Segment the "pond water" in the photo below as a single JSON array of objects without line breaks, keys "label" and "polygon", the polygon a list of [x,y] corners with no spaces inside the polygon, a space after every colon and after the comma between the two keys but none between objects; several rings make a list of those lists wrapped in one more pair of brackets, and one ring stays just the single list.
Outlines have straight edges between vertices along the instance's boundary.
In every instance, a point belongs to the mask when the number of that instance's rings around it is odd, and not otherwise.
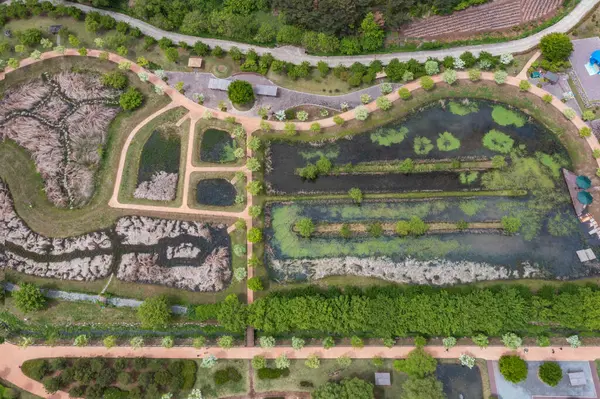
[{"label": "pond water", "polygon": [[438,364],[436,371],[436,378],[442,382],[444,392],[448,399],[476,399],[483,398],[483,389],[481,375],[478,365],[470,369],[467,367],[456,364]]},{"label": "pond water", "polygon": [[236,147],[235,141],[228,132],[216,129],[207,129],[202,136],[200,148],[200,159],[202,162],[225,163],[235,162],[236,159],[234,155],[234,151]]},{"label": "pond water", "polygon": [[145,181],[151,180],[151,177],[157,172],[163,171],[169,173],[179,173],[181,149],[181,143],[179,135],[175,134],[166,134],[158,131],[154,131],[144,145],[140,160],[138,175],[138,184]]},{"label": "pond water", "polygon": [[199,204],[215,206],[230,206],[234,204],[237,192],[234,186],[226,179],[220,178],[214,179],[204,179],[199,181],[196,188],[196,199]]},{"label": "pond water", "polygon": [[[568,160],[565,149],[552,133],[520,111],[487,101],[470,101],[467,106],[458,101],[453,108],[448,104],[435,103],[411,114],[405,119],[369,131],[330,142],[316,143],[300,143],[281,140],[270,144],[271,169],[265,177],[272,190],[279,193],[316,192],[345,192],[354,186],[366,191],[416,191],[470,189],[479,187],[478,180],[467,186],[460,183],[457,172],[438,172],[411,175],[395,174],[323,176],[314,181],[307,181],[295,174],[295,169],[304,167],[309,162],[313,163],[323,155],[330,159],[334,165],[356,164],[362,162],[403,160],[407,158],[422,160],[490,158],[502,154],[483,145],[485,135],[493,130],[503,133],[512,141],[510,147],[531,154],[538,152],[563,155]],[[451,141],[442,140],[439,135],[445,132],[451,133]],[[427,139],[424,145],[420,138]]]}]

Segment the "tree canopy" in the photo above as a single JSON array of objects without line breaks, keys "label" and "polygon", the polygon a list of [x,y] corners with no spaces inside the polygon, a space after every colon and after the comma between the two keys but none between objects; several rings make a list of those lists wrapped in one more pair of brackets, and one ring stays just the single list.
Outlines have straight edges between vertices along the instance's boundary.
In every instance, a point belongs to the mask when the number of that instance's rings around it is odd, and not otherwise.
[{"label": "tree canopy", "polygon": [[228,90],[228,96],[231,102],[235,104],[247,104],[253,101],[255,97],[254,92],[252,86],[249,82],[242,80],[235,80],[229,85]]},{"label": "tree canopy", "polygon": [[350,379],[343,379],[340,383],[334,382],[328,382],[319,387],[312,392],[312,399],[374,399],[374,385],[357,377]]},{"label": "tree canopy", "polygon": [[543,57],[551,62],[564,61],[568,59],[573,50],[573,45],[567,34],[561,33],[552,33],[543,37],[540,42],[540,47]]},{"label": "tree canopy", "polygon": [[167,328],[168,325],[171,319],[171,309],[165,296],[155,296],[147,299],[142,303],[138,309],[138,318],[140,319],[143,328]]}]

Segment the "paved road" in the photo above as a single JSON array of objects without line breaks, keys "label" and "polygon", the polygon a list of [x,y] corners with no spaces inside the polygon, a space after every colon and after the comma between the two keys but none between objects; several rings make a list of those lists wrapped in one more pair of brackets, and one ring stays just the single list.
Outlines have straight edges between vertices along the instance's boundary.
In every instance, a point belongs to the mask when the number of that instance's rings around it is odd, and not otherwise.
[{"label": "paved road", "polygon": [[[353,358],[370,359],[377,356],[384,358],[405,358],[414,346],[395,346],[391,348],[380,346],[367,346],[361,349],[357,349],[347,346],[339,346],[326,350],[319,346],[295,350],[290,347],[278,347],[267,349],[256,347],[235,347],[227,350],[216,347],[196,349],[189,347],[174,347],[169,349],[160,347],[145,347],[138,349],[127,347],[116,347],[109,349],[103,347],[45,346],[33,346],[23,349],[11,344],[0,344],[0,377],[7,380],[21,388],[40,396],[55,399],[69,399],[68,394],[60,391],[52,395],[46,394],[42,384],[29,378],[22,373],[20,366],[26,360],[38,358],[67,357],[136,357],[190,359],[198,359],[213,353],[218,359],[251,359],[256,355],[262,355],[271,360],[284,353],[290,359],[304,359],[311,355],[315,354],[324,359],[335,359],[342,356]],[[562,351],[557,347],[529,347],[527,354],[521,349],[517,351],[523,359],[534,361],[552,360],[557,361],[592,361],[600,357],[600,346],[586,346],[575,349],[564,346]],[[466,353],[478,358],[489,360],[497,360],[503,355],[512,352],[503,346],[491,346],[484,349],[474,346],[457,346],[448,350],[441,346],[428,346],[424,349],[436,358],[457,359],[461,354]]]},{"label": "paved road", "polygon": [[288,46],[273,48],[260,47],[247,44],[223,40],[207,38],[202,38],[161,30],[149,24],[126,15],[111,11],[99,10],[86,5],[58,0],[54,2],[77,7],[85,12],[94,11],[110,15],[118,21],[124,21],[140,29],[144,34],[159,39],[165,36],[177,43],[181,41],[192,44],[200,40],[212,47],[219,46],[226,50],[234,46],[246,51],[252,48],[259,54],[270,53],[277,59],[298,64],[306,60],[315,66],[318,61],[326,61],[332,66],[340,64],[348,66],[355,62],[367,64],[376,59],[380,60],[385,64],[394,58],[404,61],[414,58],[420,61],[425,61],[428,57],[442,58],[446,56],[458,56],[467,50],[477,54],[482,51],[486,51],[496,55],[507,53],[518,53],[527,51],[538,45],[541,38],[548,33],[557,32],[567,32],[577,25],[600,1],[600,0],[582,0],[571,13],[552,26],[534,35],[522,39],[501,43],[459,47],[441,50],[350,56],[339,56],[321,57],[304,54],[303,50],[296,47]]}]

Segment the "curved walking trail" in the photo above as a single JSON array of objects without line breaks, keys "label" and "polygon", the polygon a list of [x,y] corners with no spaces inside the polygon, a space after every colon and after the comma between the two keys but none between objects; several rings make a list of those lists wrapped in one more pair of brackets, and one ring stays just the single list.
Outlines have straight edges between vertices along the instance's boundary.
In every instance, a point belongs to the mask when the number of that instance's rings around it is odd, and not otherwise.
[{"label": "curved walking trail", "polygon": [[[541,38],[548,33],[557,32],[567,32],[573,28],[598,4],[600,0],[581,0],[579,4],[567,15],[555,24],[533,35],[524,38],[502,43],[475,45],[430,51],[405,52],[350,56],[315,56],[305,54],[303,49],[287,46],[272,48],[256,46],[249,44],[217,39],[199,37],[161,30],[147,23],[129,16],[112,11],[98,9],[82,4],[67,2],[60,3],[78,8],[85,12],[96,11],[100,13],[112,16],[115,20],[127,22],[131,25],[140,29],[144,34],[158,39],[166,37],[177,43],[182,41],[192,45],[199,40],[212,47],[217,46],[227,50],[235,46],[245,52],[253,48],[259,55],[270,53],[277,59],[298,64],[306,60],[314,66],[320,61],[324,61],[333,66],[340,64],[349,66],[355,62],[367,64],[376,59],[386,64],[393,58],[397,58],[401,61],[407,61],[412,58],[421,61],[426,61],[429,57],[440,58],[447,56],[458,56],[466,51],[470,51],[477,55],[482,51],[486,51],[496,55],[525,52],[537,46]],[[58,0],[54,0],[55,4],[60,2]]]},{"label": "curved walking trail", "polygon": [[[235,347],[227,350],[215,347],[198,349],[190,347],[174,347],[169,349],[160,347],[145,347],[138,349],[127,347],[116,347],[109,349],[103,347],[43,346],[32,346],[22,349],[15,345],[7,343],[0,345],[2,356],[0,363],[0,377],[23,389],[40,396],[55,399],[69,399],[68,394],[60,391],[52,395],[47,394],[42,384],[29,378],[22,373],[20,366],[24,361],[39,358],[68,357],[139,357],[185,359],[196,359],[212,354],[219,359],[251,359],[256,355],[262,355],[271,360],[284,353],[290,359],[304,359],[311,355],[315,354],[324,359],[336,359],[343,356],[360,359],[371,359],[377,356],[384,358],[405,358],[415,346],[395,346],[391,348],[380,346],[369,346],[359,349],[347,346],[339,346],[326,350],[321,347],[305,347],[299,351],[289,347],[276,347],[268,349],[259,348]],[[523,359],[530,361],[550,360],[555,361],[592,361],[600,357],[600,346],[574,348],[564,347],[562,351],[557,347],[530,347],[526,353],[522,349],[511,351],[505,347],[493,346],[483,349],[476,346],[457,346],[447,350],[442,346],[426,346],[425,350],[435,358],[454,359],[465,353],[475,357],[487,360],[497,360],[504,354],[518,352]]]}]

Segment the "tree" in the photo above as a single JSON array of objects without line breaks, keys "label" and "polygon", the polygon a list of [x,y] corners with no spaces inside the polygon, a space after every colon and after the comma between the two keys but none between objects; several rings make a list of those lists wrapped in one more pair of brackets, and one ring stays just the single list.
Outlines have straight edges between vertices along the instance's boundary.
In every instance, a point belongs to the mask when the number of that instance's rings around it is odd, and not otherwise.
[{"label": "tree", "polygon": [[103,85],[111,87],[117,89],[123,89],[127,86],[128,82],[127,76],[122,72],[115,70],[116,71],[108,72],[102,75],[101,81]]},{"label": "tree", "polygon": [[301,219],[300,219],[295,223],[294,228],[302,237],[306,238],[310,238],[313,233],[315,229],[315,226],[311,218],[303,218]]},{"label": "tree", "polygon": [[394,360],[394,368],[398,371],[407,373],[410,377],[423,378],[435,372],[437,365],[437,360],[430,355],[421,347],[418,347],[410,352],[406,359],[398,360]]},{"label": "tree", "polygon": [[254,227],[248,231],[248,235],[247,240],[252,243],[257,243],[262,241],[263,237],[262,230],[258,228]]},{"label": "tree", "polygon": [[179,58],[179,53],[176,47],[170,47],[164,50],[165,56],[167,59],[168,60],[172,62],[177,62]]},{"label": "tree", "polygon": [[328,158],[323,155],[316,161],[316,166],[319,174],[326,174],[330,172],[332,167],[332,163]]},{"label": "tree", "polygon": [[255,95],[252,86],[249,82],[242,80],[234,80],[228,87],[228,97],[232,103],[241,105],[250,103],[250,102],[254,101]]},{"label": "tree", "polygon": [[538,375],[541,381],[552,387],[556,386],[562,379],[563,375],[562,370],[558,363],[554,362],[544,362],[541,366],[540,364]]},{"label": "tree", "polygon": [[353,200],[354,203],[359,205],[362,203],[363,199],[363,195],[362,191],[358,188],[351,188],[348,192],[349,197]]},{"label": "tree", "polygon": [[374,51],[382,47],[385,34],[384,30],[378,25],[372,12],[369,12],[362,21],[360,26],[361,42],[363,50],[368,51]]},{"label": "tree", "polygon": [[519,218],[515,217],[504,216],[503,218],[502,216],[501,223],[502,227],[506,233],[510,234],[514,234],[518,232],[521,227],[521,221]]},{"label": "tree", "polygon": [[119,99],[119,103],[122,109],[127,111],[128,110],[132,110],[138,108],[143,102],[143,95],[137,88],[130,87],[126,92],[121,95]]},{"label": "tree", "polygon": [[567,34],[561,33],[552,33],[543,37],[540,42],[540,49],[544,58],[551,62],[558,62],[567,60],[573,50],[573,45]]},{"label": "tree", "polygon": [[446,396],[443,391],[443,384],[434,377],[428,377],[426,378],[409,378],[402,386],[402,393],[399,399],[446,399]]},{"label": "tree", "polygon": [[148,298],[142,303],[138,309],[138,318],[140,319],[143,328],[167,328],[171,319],[171,310],[166,297],[161,295]]},{"label": "tree", "polygon": [[330,69],[328,64],[327,63],[323,61],[319,61],[317,64],[317,69],[319,72],[321,77],[324,78],[328,75]]},{"label": "tree", "polygon": [[41,30],[35,28],[31,28],[23,31],[18,34],[18,38],[20,43],[26,46],[32,47],[36,46],[40,42],[42,38],[42,34]]},{"label": "tree", "polygon": [[247,280],[247,287],[252,291],[260,291],[264,290],[264,287],[262,282],[260,278],[258,277],[253,277]]},{"label": "tree", "polygon": [[46,299],[43,295],[40,289],[36,285],[29,283],[21,283],[20,288],[12,293],[13,298],[15,301],[15,306],[21,311],[25,313],[33,311],[37,311],[43,309],[46,305]]},{"label": "tree", "polygon": [[528,371],[526,362],[517,355],[503,355],[499,360],[499,366],[500,372],[507,381],[514,383],[518,383],[525,380],[527,377]]}]

